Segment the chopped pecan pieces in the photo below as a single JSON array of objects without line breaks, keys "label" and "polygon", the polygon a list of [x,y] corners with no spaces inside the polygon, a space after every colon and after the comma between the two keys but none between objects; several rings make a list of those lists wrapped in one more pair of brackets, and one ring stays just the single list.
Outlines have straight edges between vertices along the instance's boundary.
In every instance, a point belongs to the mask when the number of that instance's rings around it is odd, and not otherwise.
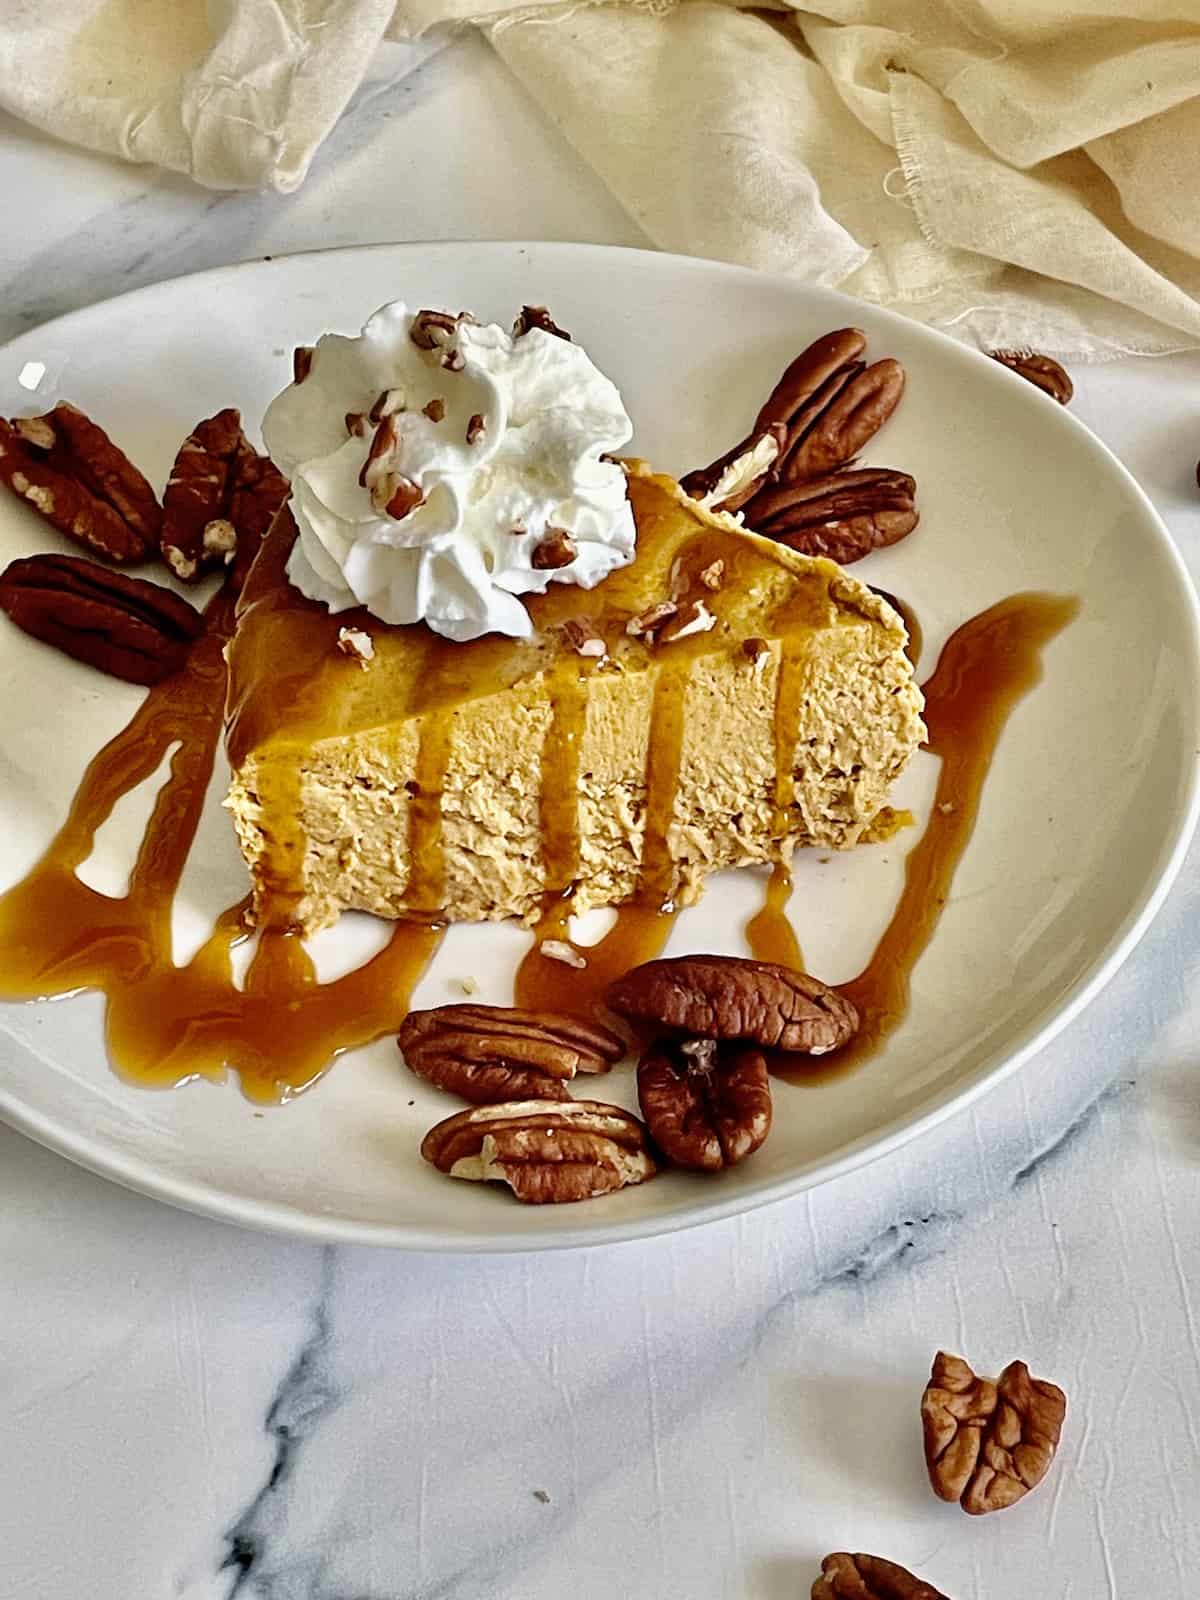
[{"label": "chopped pecan pieces", "polygon": [[1063,366],[1054,358],[1032,351],[993,350],[988,352],[992,359],[1008,367],[1064,406],[1073,398],[1073,383]]},{"label": "chopped pecan pieces", "polygon": [[765,1048],[819,1055],[845,1044],[858,1028],[858,1014],[852,1003],[835,989],[806,974],[776,964],[729,956],[696,955],[650,961],[635,968],[608,987],[607,1002],[619,1014],[696,1037],[750,1041]]},{"label": "chopped pecan pieces", "polygon": [[423,308],[415,314],[410,330],[410,340],[418,349],[431,350],[444,347],[455,336],[460,320],[467,314],[461,314],[457,317],[447,312]]},{"label": "chopped pecan pieces", "polygon": [[578,553],[577,545],[571,535],[564,529],[553,527],[547,527],[543,538],[533,551],[531,559],[532,568],[540,570],[556,570],[570,564],[576,557]]},{"label": "chopped pecan pieces", "polygon": [[378,426],[384,418],[403,412],[406,408],[406,399],[405,392],[397,386],[381,391],[368,412],[368,418],[372,425]]},{"label": "chopped pecan pieces", "polygon": [[422,409],[424,415],[430,420],[436,423],[443,421],[445,416],[445,401],[439,397],[433,397]]},{"label": "chopped pecan pieces", "polygon": [[399,1045],[412,1072],[474,1103],[569,1098],[563,1084],[577,1074],[606,1072],[626,1053],[622,1039],[599,1025],[570,1015],[475,1004],[460,1004],[409,1013],[400,1030]]},{"label": "chopped pecan pieces", "polygon": [[424,1158],[451,1176],[477,1181],[497,1180],[507,1183],[518,1200],[532,1204],[571,1202],[596,1197],[652,1177],[657,1169],[646,1143],[645,1130],[638,1118],[618,1107],[594,1101],[551,1102],[528,1100],[475,1107],[444,1120],[427,1133],[420,1150]]},{"label": "chopped pecan pieces", "polygon": [[655,604],[627,621],[625,631],[631,637],[646,638],[652,641],[656,633],[678,613],[678,605],[671,601],[663,601]]},{"label": "chopped pecan pieces", "polygon": [[561,630],[570,647],[583,657],[603,658],[607,653],[607,647],[603,638],[597,635],[582,622],[575,619],[568,619],[561,624]]},{"label": "chopped pecan pieces", "polygon": [[1051,1382],[1031,1378],[1025,1362],[1011,1362],[995,1382],[977,1377],[967,1362],[956,1356],[938,1352],[921,1404],[926,1460],[932,1488],[941,1499],[960,1502],[966,1512],[976,1515],[1013,1505],[1040,1482],[1051,1465],[1059,1440],[1066,1410],[1065,1394]]},{"label": "chopped pecan pieces", "polygon": [[306,346],[296,346],[293,352],[293,382],[297,385],[302,384],[310,374],[315,348]]},{"label": "chopped pecan pieces", "polygon": [[375,651],[374,642],[371,635],[364,630],[341,626],[338,631],[336,647],[340,652],[356,660],[364,670],[368,669],[370,662],[374,659]]},{"label": "chopped pecan pieces", "polygon": [[637,1074],[639,1104],[654,1145],[674,1164],[690,1170],[715,1171],[738,1164],[762,1145],[771,1127],[772,1108],[767,1065],[758,1049],[718,1045],[714,1039],[660,1041],[642,1057]]},{"label": "chopped pecan pieces", "polygon": [[822,1563],[822,1575],[813,1583],[810,1600],[948,1600],[941,1592],[896,1564],[874,1555],[839,1552],[826,1556]]},{"label": "chopped pecan pieces", "polygon": [[914,505],[915,480],[907,474],[889,469],[859,469],[832,473],[818,479],[761,490],[744,508],[747,526],[807,555],[824,556],[845,566],[906,536],[916,527],[920,517]]},{"label": "chopped pecan pieces", "polygon": [[0,419],[0,480],[65,535],[117,564],[144,560],[157,540],[162,513],[151,485],[98,425],[65,401],[44,416],[10,422]]},{"label": "chopped pecan pieces", "polygon": [[466,432],[466,442],[470,447],[477,443],[485,431],[485,424],[483,415],[476,413],[470,417]]},{"label": "chopped pecan pieces", "polygon": [[535,328],[571,343],[571,335],[556,324],[545,306],[523,306],[513,325],[513,337],[520,338]]},{"label": "chopped pecan pieces", "polygon": [[179,669],[204,625],[202,616],[182,598],[162,586],[114,572],[84,558],[51,554],[14,560],[0,577],[0,608],[25,632],[110,675],[136,684],[151,685]]}]

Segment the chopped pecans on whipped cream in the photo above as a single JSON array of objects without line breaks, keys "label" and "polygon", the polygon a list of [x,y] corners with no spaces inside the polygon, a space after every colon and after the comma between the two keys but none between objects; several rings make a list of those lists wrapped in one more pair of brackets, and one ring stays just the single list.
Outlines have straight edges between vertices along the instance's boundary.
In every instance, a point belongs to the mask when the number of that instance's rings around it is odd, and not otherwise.
[{"label": "chopped pecans on whipped cream", "polygon": [[273,459],[292,481],[291,509],[299,531],[288,565],[288,577],[302,593],[336,613],[361,605],[385,623],[422,622],[446,637],[463,642],[491,632],[528,638],[534,629],[521,595],[544,592],[552,581],[589,589],[633,558],[636,534],[622,467],[609,457],[629,440],[632,428],[617,390],[577,344],[535,325],[516,333],[437,309],[411,312],[399,301],[376,312],[356,339],[326,334],[267,413],[262,429]]}]

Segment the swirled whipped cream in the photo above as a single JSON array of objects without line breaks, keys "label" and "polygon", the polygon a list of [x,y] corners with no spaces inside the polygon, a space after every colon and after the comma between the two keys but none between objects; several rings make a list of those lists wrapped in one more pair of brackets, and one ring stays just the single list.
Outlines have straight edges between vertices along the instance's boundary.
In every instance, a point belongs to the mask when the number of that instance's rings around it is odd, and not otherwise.
[{"label": "swirled whipped cream", "polygon": [[408,310],[400,301],[376,311],[357,338],[327,335],[297,363],[297,381],[273,400],[262,430],[270,455],[292,484],[291,508],[300,533],[288,561],[288,577],[303,594],[337,612],[361,605],[387,624],[426,622],[435,632],[461,642],[492,632],[526,638],[534,630],[522,594],[544,592],[551,581],[590,588],[634,557],[635,531],[622,468],[601,456],[626,444],[633,430],[616,387],[569,338],[519,321],[514,335],[463,315]]}]

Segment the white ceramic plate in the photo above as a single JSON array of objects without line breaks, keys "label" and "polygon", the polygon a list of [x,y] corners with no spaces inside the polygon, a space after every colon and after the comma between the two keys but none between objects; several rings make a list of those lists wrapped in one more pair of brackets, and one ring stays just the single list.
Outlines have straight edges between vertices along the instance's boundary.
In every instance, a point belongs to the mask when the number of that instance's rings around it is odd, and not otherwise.
[{"label": "white ceramic plate", "polygon": [[[406,1074],[391,1040],[342,1058],[310,1094],[279,1110],[251,1107],[233,1082],[154,1092],[122,1083],[105,1062],[98,996],[0,1008],[0,1116],[48,1146],[121,1183],[210,1215],[319,1238],[445,1249],[531,1248],[629,1238],[746,1210],[872,1159],[960,1106],[1030,1055],[1087,1002],[1127,955],[1165,894],[1194,824],[1200,654],[1194,596],[1168,535],[1131,477],[1071,415],[995,363],[906,320],[803,285],[713,263],[590,245],[438,244],[359,248],[251,263],[159,285],[63,318],[0,351],[0,414],[39,409],[64,395],[97,416],[160,485],[179,442],[198,418],[232,402],[252,421],[289,377],[291,348],[330,329],[351,332],[384,300],[452,306],[507,323],[521,302],[546,303],[620,385],[637,428],[635,449],[677,473],[713,457],[738,437],[785,362],[816,334],[852,322],[868,330],[873,354],[898,356],[910,375],[906,400],[865,458],[917,476],[922,523],[913,538],[860,564],[859,575],[910,600],[926,630],[922,677],[959,623],[1015,590],[1047,589],[1081,596],[1082,616],[1048,648],[1045,681],[1018,707],[1002,739],[978,822],[938,933],[915,971],[911,1015],[872,1062],[820,1087],[776,1086],[773,1135],[754,1160],[715,1181],[675,1173],[600,1201],[559,1208],[521,1208],[502,1190],[446,1180],[418,1158],[420,1135],[457,1104]],[[105,680],[1,626],[0,883],[16,881],[52,836],[89,755],[125,723],[140,693]],[[909,834],[887,846],[797,863],[794,905],[807,961],[830,982],[861,968],[893,906]],[[481,1000],[505,1003],[527,933],[504,926],[453,930],[414,998],[422,1005],[462,998],[457,979],[476,978]],[[190,952],[210,913],[243,893],[244,874],[214,789],[184,886],[177,933]],[[758,903],[760,884],[747,873],[713,880],[703,903],[680,918],[668,950],[743,950],[737,931]],[[85,875],[97,888],[120,892],[151,798],[139,791],[102,831]],[[8,496],[0,500],[0,560],[55,546],[56,536]],[[349,919],[320,942],[326,972],[374,934],[364,919]],[[935,760],[918,756],[898,797],[922,815],[932,793]],[[619,1071],[601,1090],[633,1106],[632,1073]]]}]

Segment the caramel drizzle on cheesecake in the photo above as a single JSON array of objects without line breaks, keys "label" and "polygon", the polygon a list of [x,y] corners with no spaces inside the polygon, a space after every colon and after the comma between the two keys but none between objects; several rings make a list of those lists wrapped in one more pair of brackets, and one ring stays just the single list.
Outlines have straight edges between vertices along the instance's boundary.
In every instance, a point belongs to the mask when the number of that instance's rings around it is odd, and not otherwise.
[{"label": "caramel drizzle on cheesecake", "polygon": [[[107,997],[106,1036],[111,1062],[122,1075],[152,1087],[173,1086],[198,1077],[221,1079],[233,1067],[248,1098],[267,1103],[290,1098],[317,1081],[334,1055],[394,1030],[408,993],[437,947],[439,929],[398,923],[386,947],[367,963],[334,982],[320,984],[300,937],[285,921],[295,893],[286,836],[273,842],[274,902],[281,919],[262,930],[241,988],[233,981],[232,950],[249,936],[245,921],[249,898],[227,908],[198,952],[182,966],[174,963],[171,918],[175,896],[199,823],[222,729],[225,668],[222,651],[232,617],[220,600],[182,672],[151,689],[130,722],[88,765],[62,827],[30,874],[0,898],[0,990],[7,999],[34,999],[96,989]],[[96,833],[122,797],[151,777],[174,746],[169,775],[158,793],[124,896],[108,896],[86,885],[75,873],[91,853]]]},{"label": "caramel drizzle on cheesecake", "polygon": [[[64,824],[30,874],[0,898],[0,995],[26,1000],[95,989],[106,995],[106,1038],[115,1069],[138,1082],[162,1087],[237,1070],[246,1095],[257,1102],[287,1099],[312,1085],[336,1055],[393,1031],[440,940],[445,871],[443,795],[456,705],[469,690],[455,646],[431,639],[420,680],[423,699],[417,770],[408,814],[411,875],[406,895],[414,920],[399,922],[379,954],[337,981],[321,984],[294,924],[302,887],[298,781],[283,764],[268,781],[273,833],[265,840],[263,923],[242,985],[233,982],[233,951],[250,936],[247,899],[229,907],[191,960],[174,964],[171,923],[174,900],[201,816],[221,731],[232,606],[219,595],[184,670],[150,690],[129,724],[89,763]],[[844,1069],[877,1048],[907,1007],[909,973],[933,933],[971,830],[996,741],[1013,706],[1040,675],[1040,650],[1075,612],[1073,600],[1019,595],[966,624],[948,643],[927,692],[930,746],[945,762],[930,825],[910,856],[905,892],[868,968],[847,987],[868,1020],[860,1038],[822,1071]],[[587,969],[572,972],[534,950],[521,967],[517,988],[523,1004],[585,1009],[621,971],[662,951],[674,921],[677,884],[672,840],[683,750],[684,711],[695,640],[666,645],[657,672],[646,773],[645,824],[638,891],[603,939],[586,950]],[[578,757],[593,661],[570,662],[552,689],[540,804],[548,895],[539,935],[566,937],[570,888],[578,870]],[[322,672],[343,668],[327,637],[338,621],[314,610],[298,651],[286,620],[269,610],[288,545],[270,540],[243,603],[258,603],[264,646],[281,664],[271,687],[275,706],[319,705]],[[116,803],[150,777],[172,749],[170,773],[158,793],[124,896],[101,895],[76,876]],[[794,757],[804,678],[804,628],[784,635],[774,717],[776,818],[781,838],[794,794]],[[799,964],[799,950],[785,918],[790,876],[778,865],[768,881],[766,906],[748,930],[757,954]],[[235,705],[228,740],[235,764],[254,746],[272,707]],[[562,592],[544,599],[549,617],[572,601]],[[476,659],[485,674],[491,657],[487,646]],[[698,541],[697,565],[710,554]]]}]

